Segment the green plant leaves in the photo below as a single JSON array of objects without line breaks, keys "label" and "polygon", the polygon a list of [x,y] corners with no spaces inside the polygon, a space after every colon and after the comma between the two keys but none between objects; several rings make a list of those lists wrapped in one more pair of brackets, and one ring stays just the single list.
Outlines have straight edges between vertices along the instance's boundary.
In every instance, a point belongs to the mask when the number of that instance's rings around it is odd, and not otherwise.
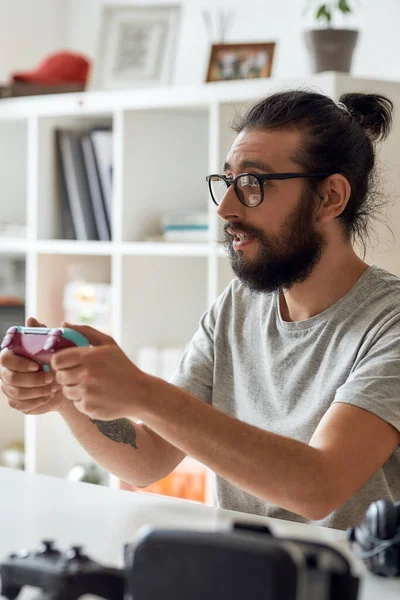
[{"label": "green plant leaves", "polygon": [[323,4],[317,9],[316,18],[318,20],[322,20],[326,19],[328,25],[330,24],[332,19],[332,15],[330,9],[327,4]]},{"label": "green plant leaves", "polygon": [[338,5],[339,10],[343,12],[344,13],[348,13],[352,12],[352,10],[349,5],[348,2],[348,0],[339,0]]},{"label": "green plant leaves", "polygon": [[321,3],[321,0],[308,0],[310,4],[318,2],[319,6],[316,10],[315,16],[318,21],[326,21],[329,27],[331,25],[334,11],[339,11],[345,14],[351,13],[352,9],[350,5],[352,0],[331,0],[328,2]]}]

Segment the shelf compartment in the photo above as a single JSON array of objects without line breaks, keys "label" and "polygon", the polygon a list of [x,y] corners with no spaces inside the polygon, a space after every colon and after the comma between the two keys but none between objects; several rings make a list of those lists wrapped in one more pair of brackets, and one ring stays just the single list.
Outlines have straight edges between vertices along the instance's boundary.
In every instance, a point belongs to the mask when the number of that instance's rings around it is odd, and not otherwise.
[{"label": "shelf compartment", "polygon": [[141,347],[167,348],[184,348],[197,329],[200,318],[207,308],[207,257],[164,257],[128,256],[123,258],[123,277],[122,320],[123,329],[121,338],[124,350],[135,363],[138,358]]},{"label": "shelf compartment", "polygon": [[208,213],[208,193],[205,178],[208,173],[208,163],[209,141],[208,137],[209,119],[209,110],[180,110],[165,109],[138,112],[128,111],[124,113],[123,168],[123,241],[145,241],[147,237],[159,235],[161,231],[160,217],[178,212],[198,211]]},{"label": "shelf compartment", "polygon": [[[27,217],[26,210],[27,204],[26,200],[27,192],[27,165],[28,129],[26,121],[18,120],[0,121],[0,196],[2,200],[0,223],[0,244],[7,244],[16,234],[18,237],[27,236]],[[13,231],[5,229],[7,224],[12,227]],[[18,228],[19,232],[15,233],[14,228]]]},{"label": "shelf compartment", "polygon": [[38,240],[62,240],[62,206],[61,175],[57,157],[56,129],[66,129],[83,131],[99,127],[113,127],[113,118],[100,115],[92,115],[84,117],[49,117],[39,119],[37,144],[38,148],[38,171],[36,180],[38,205],[36,227],[37,236]]},{"label": "shelf compartment", "polygon": [[39,254],[37,262],[37,299],[38,315],[33,315],[41,322],[50,327],[58,327],[64,319],[63,298],[64,286],[69,280],[71,270],[72,266],[79,266],[83,269],[86,279],[92,283],[111,283],[111,260],[110,256],[103,256],[48,254]]}]

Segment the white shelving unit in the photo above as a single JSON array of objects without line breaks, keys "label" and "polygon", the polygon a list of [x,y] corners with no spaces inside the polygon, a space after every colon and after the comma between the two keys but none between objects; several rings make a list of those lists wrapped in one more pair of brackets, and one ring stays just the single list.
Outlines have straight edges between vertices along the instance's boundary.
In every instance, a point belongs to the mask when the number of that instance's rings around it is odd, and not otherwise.
[{"label": "white shelving unit", "polygon": [[[216,241],[221,227],[205,183],[205,175],[219,171],[235,134],[228,128],[235,111],[241,111],[272,91],[303,87],[319,91],[337,99],[341,93],[351,91],[381,92],[388,95],[400,108],[400,83],[354,79],[347,75],[325,73],[306,80],[264,80],[205,85],[197,88],[175,88],[121,92],[97,92],[12,99],[0,101],[0,191],[2,202],[2,219],[27,226],[26,240],[0,240],[0,254],[24,258],[26,265],[26,312],[51,326],[57,326],[63,318],[62,295],[69,265],[80,261],[88,268],[93,281],[111,283],[113,292],[113,336],[134,362],[140,345],[185,345],[197,328],[199,318],[232,277],[228,262]],[[114,133],[112,242],[85,242],[60,240],[61,224],[60,200],[55,178],[55,128],[60,127],[79,127],[112,125]],[[0,404],[0,442],[19,434],[26,442],[26,467],[28,471],[64,476],[73,464],[88,458],[57,414],[34,417],[24,417]],[[190,207],[208,209],[210,231],[208,243],[152,243],[143,241],[146,236],[159,234],[159,219],[164,212]],[[396,112],[393,132],[382,148],[381,159],[384,165],[386,189],[394,202],[391,225],[396,237],[400,230],[400,203],[397,199],[400,188],[400,120]],[[400,275],[399,253],[387,230],[379,227],[380,244],[366,258]]]}]

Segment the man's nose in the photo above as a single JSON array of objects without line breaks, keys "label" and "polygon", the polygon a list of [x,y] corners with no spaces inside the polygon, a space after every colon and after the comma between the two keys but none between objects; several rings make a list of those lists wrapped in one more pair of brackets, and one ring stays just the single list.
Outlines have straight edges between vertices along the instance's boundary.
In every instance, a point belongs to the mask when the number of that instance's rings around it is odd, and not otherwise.
[{"label": "man's nose", "polygon": [[246,208],[241,204],[238,198],[235,191],[234,185],[230,185],[227,190],[220,204],[217,209],[217,213],[219,217],[227,221],[232,220],[232,216],[237,219],[241,217],[242,209]]}]

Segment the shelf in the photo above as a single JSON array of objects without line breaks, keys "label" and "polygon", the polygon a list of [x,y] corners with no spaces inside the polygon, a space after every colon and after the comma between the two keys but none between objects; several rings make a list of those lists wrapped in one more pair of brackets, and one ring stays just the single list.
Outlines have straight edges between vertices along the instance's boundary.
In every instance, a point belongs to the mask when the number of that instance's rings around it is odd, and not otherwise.
[{"label": "shelf", "polygon": [[[131,90],[97,91],[4,99],[1,100],[0,120],[24,119],[28,116],[51,116],[55,115],[72,116],[91,114],[109,118],[113,112],[121,110],[139,110],[175,108],[181,110],[203,110],[212,102],[236,103],[264,96],[278,89],[291,88],[297,89],[305,84],[309,87],[322,89],[333,88],[338,82],[342,87],[355,80],[349,75],[328,72],[309,76],[305,82],[303,78],[296,77],[283,79],[265,78],[256,80],[216,82],[197,86],[138,89]],[[357,80],[365,87],[370,80]]]},{"label": "shelf", "polygon": [[24,255],[28,250],[30,245],[26,239],[12,238],[0,238],[0,254],[4,254],[8,255],[13,256],[13,255],[18,256]]},{"label": "shelf", "polygon": [[106,256],[112,255],[115,250],[115,245],[110,242],[89,241],[67,240],[39,240],[34,245],[35,250],[40,254],[84,255],[87,256],[93,255]]},{"label": "shelf", "polygon": [[0,240],[0,254],[4,254],[17,257],[24,254],[29,251],[33,251],[38,254],[97,256],[111,256],[115,255],[138,256],[201,256],[208,257],[213,251],[212,245],[206,243],[196,243],[148,242],[125,242],[121,243],[111,242],[64,240],[38,240],[40,241],[14,240]]},{"label": "shelf", "polygon": [[208,256],[212,250],[209,244],[205,243],[181,243],[159,242],[127,242],[122,244],[118,245],[118,249],[125,255],[140,256]]},{"label": "shelf", "polygon": [[[111,256],[119,254],[129,256],[208,256],[214,252],[213,246],[207,243],[169,242],[124,242],[120,243],[110,242],[67,240],[44,240],[34,241],[5,239],[0,241],[0,254],[22,256],[29,251],[33,251],[39,254],[75,255],[89,256],[93,255],[104,256]],[[220,256],[225,256],[223,249],[218,248],[214,251]]]}]

